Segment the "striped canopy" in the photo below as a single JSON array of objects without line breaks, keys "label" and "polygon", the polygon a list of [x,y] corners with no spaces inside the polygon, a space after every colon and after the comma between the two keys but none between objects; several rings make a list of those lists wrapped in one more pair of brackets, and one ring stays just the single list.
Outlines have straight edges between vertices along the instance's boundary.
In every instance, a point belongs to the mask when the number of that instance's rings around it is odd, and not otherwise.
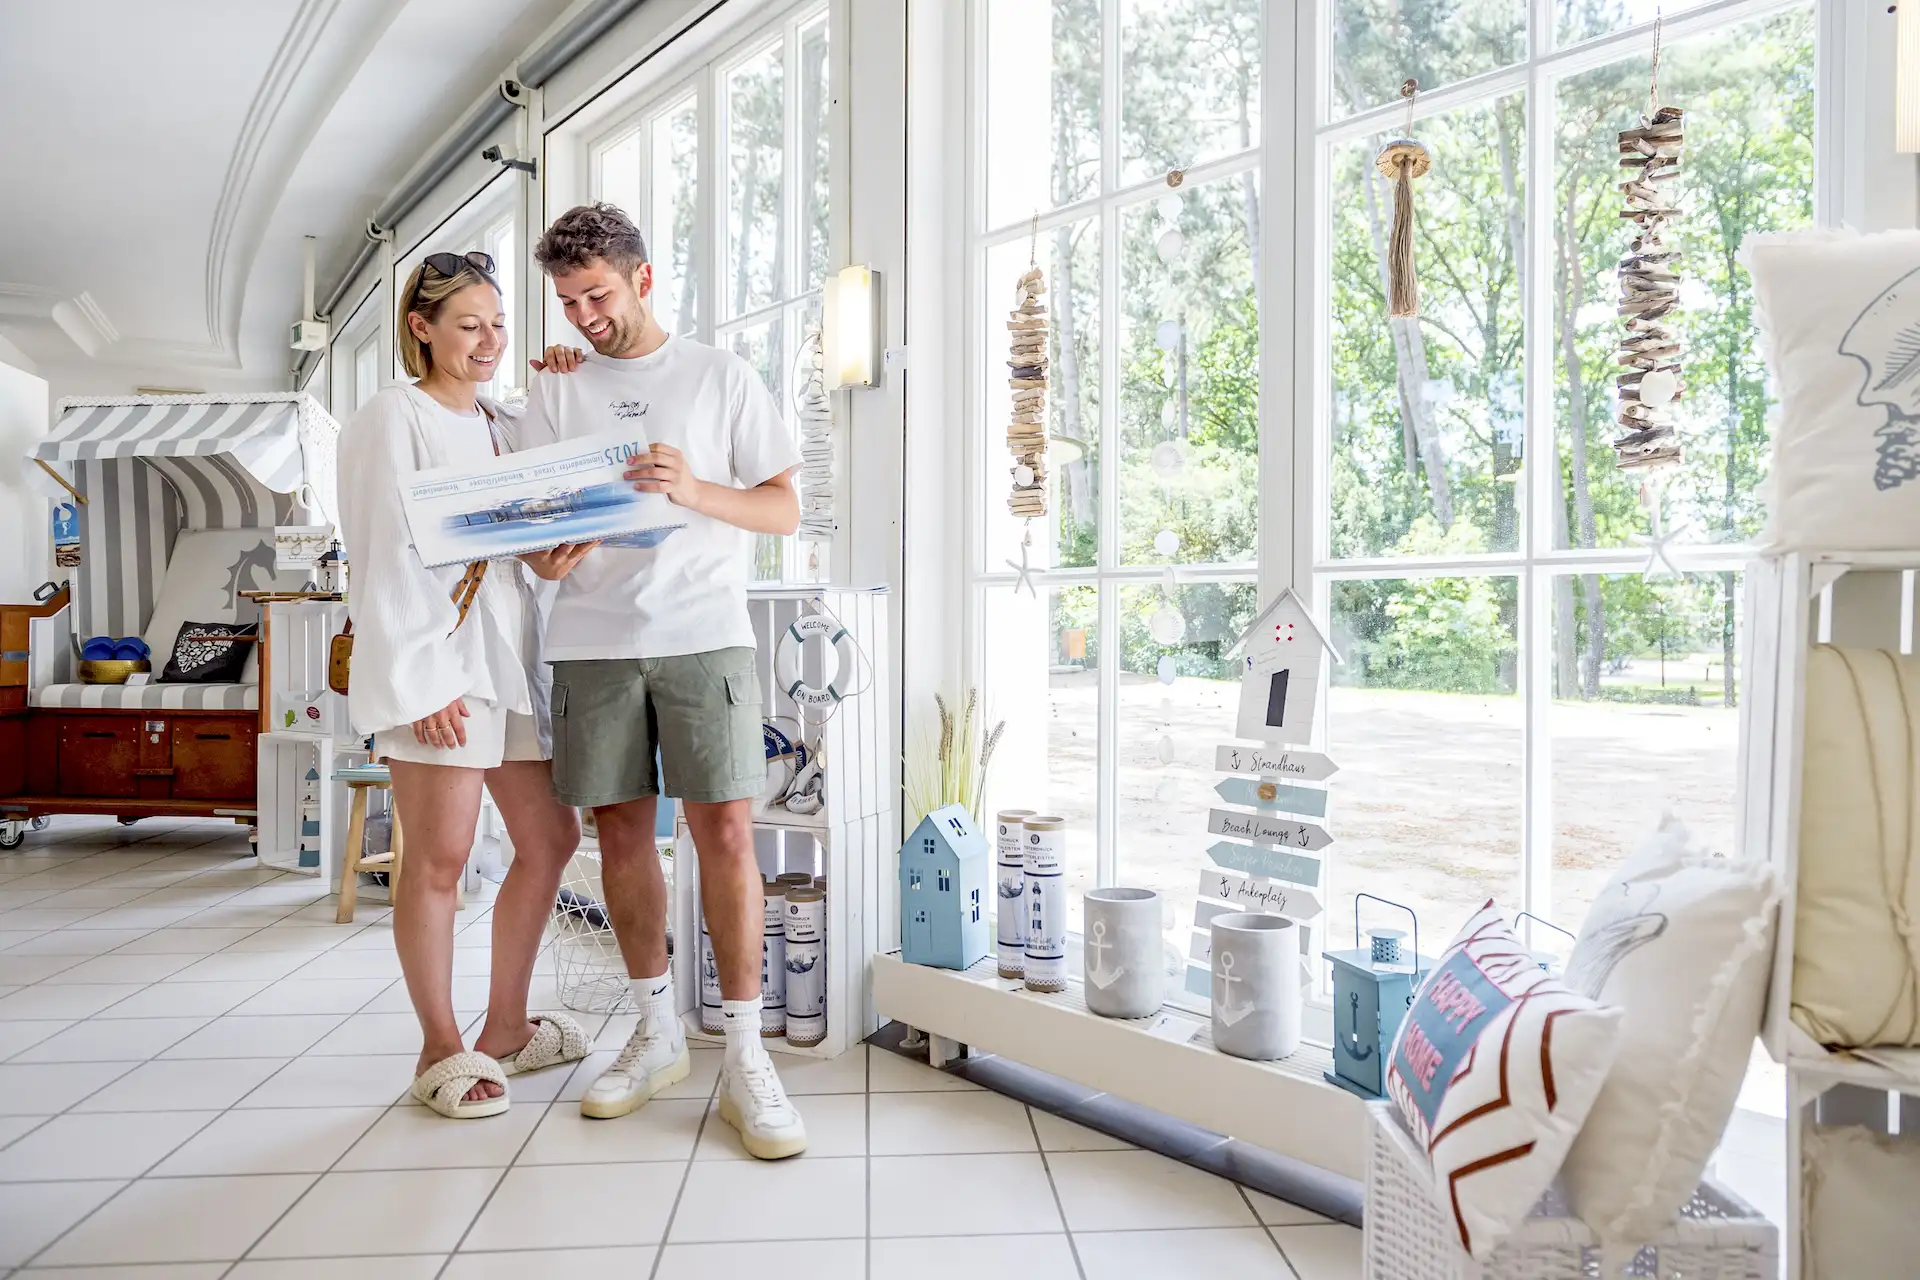
[{"label": "striped canopy", "polygon": [[[294,493],[303,484],[313,485],[320,508],[332,512],[331,483],[322,498],[314,471],[316,437],[322,436],[329,465],[337,426],[311,398],[299,392],[232,396],[158,396],[123,398],[67,398],[60,401],[60,416],[52,432],[33,447],[32,456],[54,465],[131,457],[181,459],[225,456],[271,493]],[[331,466],[325,465],[325,480],[331,480]]]},{"label": "striped canopy", "polygon": [[[54,430],[27,455],[51,467],[78,495],[83,560],[73,578],[77,635],[139,635],[150,618],[179,531],[186,529],[264,528],[287,523],[335,523],[335,450],[339,425],[305,393],[63,398]],[[55,501],[67,501],[67,494],[42,474],[39,488]],[[30,480],[40,468],[28,466]]]}]

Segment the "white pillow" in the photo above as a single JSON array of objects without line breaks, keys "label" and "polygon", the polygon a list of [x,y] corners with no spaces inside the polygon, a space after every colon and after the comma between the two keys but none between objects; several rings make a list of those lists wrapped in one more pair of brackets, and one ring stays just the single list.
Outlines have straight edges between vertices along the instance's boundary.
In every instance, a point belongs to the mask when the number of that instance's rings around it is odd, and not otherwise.
[{"label": "white pillow", "polygon": [[[151,667],[156,680],[171,656],[180,627],[185,622],[250,622],[260,617],[257,604],[238,595],[243,590],[298,589],[301,575],[289,574],[284,582],[275,573],[273,529],[239,529],[189,530],[179,532],[153,613],[142,635],[151,650]],[[249,655],[241,683],[258,683],[257,653]]]},{"label": "white pillow", "polygon": [[1549,1186],[1601,1087],[1618,1048],[1619,1010],[1600,1006],[1546,974],[1489,901],[1466,924],[1421,987],[1402,1024],[1389,1059],[1387,1090],[1431,1163],[1435,1197],[1467,1253],[1481,1260],[1524,1219]]},{"label": "white pillow", "polygon": [[1920,1138],[1887,1136],[1856,1126],[1808,1126],[1801,1160],[1805,1186],[1803,1280],[1860,1280],[1906,1274],[1920,1248]]},{"label": "white pillow", "polygon": [[1731,862],[1693,846],[1683,823],[1668,815],[1640,850],[1619,867],[1593,904],[1567,965],[1564,981],[1593,1000],[1623,1009],[1619,1054],[1560,1172],[1569,1205],[1606,1243],[1644,1244],[1671,1223],[1697,1186],[1734,1109],[1760,1025],[1781,888],[1778,875],[1764,862]]},{"label": "white pillow", "polygon": [[1916,1007],[1914,958],[1903,936],[1920,917],[1920,800],[1915,787],[1915,726],[1920,724],[1920,659],[1886,651],[1813,645],[1807,656],[1791,1017],[1815,1041],[1832,1047],[1920,1046],[1920,1007]]},{"label": "white pillow", "polygon": [[1760,544],[1766,549],[1896,549],[1920,546],[1920,231],[1861,235],[1845,232],[1800,232],[1750,238],[1741,253],[1753,281],[1762,341],[1779,391],[1771,467],[1763,493],[1769,513]]}]

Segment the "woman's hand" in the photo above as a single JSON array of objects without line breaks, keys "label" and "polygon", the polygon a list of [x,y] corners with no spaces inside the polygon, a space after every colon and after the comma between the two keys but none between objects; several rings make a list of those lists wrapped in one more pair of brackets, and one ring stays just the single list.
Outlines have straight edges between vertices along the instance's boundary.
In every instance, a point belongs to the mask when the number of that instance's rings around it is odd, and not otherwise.
[{"label": "woman's hand", "polygon": [[597,540],[582,543],[562,544],[545,551],[526,553],[519,557],[543,580],[556,581],[563,579],[576,567],[589,551],[598,545]]},{"label": "woman's hand", "polygon": [[463,720],[469,715],[462,698],[457,698],[444,709],[414,722],[412,726],[417,741],[422,744],[444,749],[467,745]]},{"label": "woman's hand", "polygon": [[624,475],[638,491],[665,494],[674,505],[697,511],[703,483],[693,476],[687,468],[683,454],[673,447],[657,443],[652,445],[648,454],[635,459]]},{"label": "woman's hand", "polygon": [[573,372],[579,368],[584,359],[584,352],[578,349],[556,344],[547,348],[544,354],[544,359],[536,359],[529,362],[533,370],[565,374]]}]

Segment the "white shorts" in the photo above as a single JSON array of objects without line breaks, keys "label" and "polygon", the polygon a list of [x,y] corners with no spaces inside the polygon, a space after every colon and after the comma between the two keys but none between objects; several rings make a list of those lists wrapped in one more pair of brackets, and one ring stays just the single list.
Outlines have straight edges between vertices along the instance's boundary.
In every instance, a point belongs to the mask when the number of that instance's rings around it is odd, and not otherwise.
[{"label": "white shorts", "polygon": [[466,700],[468,715],[464,722],[466,745],[442,748],[418,742],[410,725],[378,732],[374,741],[374,758],[479,769],[497,768],[503,761],[548,759],[548,753],[542,750],[537,722],[534,716],[502,711],[495,703],[471,698]]}]

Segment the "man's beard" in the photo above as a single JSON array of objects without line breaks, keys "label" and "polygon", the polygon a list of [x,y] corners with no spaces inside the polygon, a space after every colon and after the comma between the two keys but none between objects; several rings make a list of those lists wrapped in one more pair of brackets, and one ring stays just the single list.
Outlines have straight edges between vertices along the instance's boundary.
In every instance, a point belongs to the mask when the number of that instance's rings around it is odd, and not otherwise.
[{"label": "man's beard", "polygon": [[598,353],[610,357],[623,357],[638,345],[644,330],[644,323],[639,319],[609,318],[607,330],[598,339],[590,335],[585,335]]}]

